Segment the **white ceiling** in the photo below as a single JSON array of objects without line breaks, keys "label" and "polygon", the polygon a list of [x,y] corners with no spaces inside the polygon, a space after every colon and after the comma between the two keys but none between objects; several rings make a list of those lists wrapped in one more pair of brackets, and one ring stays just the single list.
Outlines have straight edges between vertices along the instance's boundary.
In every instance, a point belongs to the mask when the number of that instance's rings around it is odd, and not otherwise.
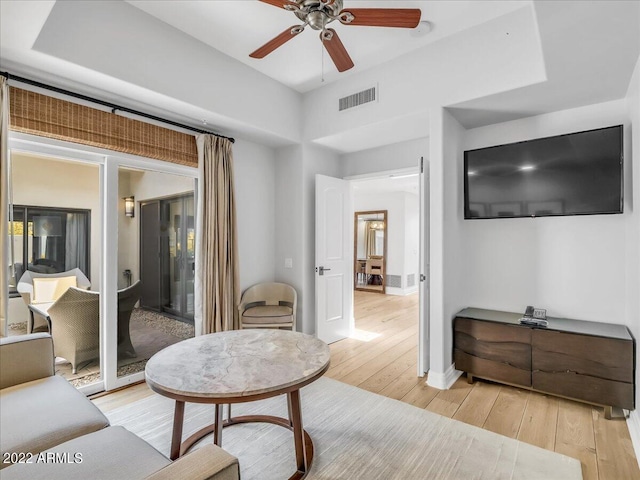
[{"label": "white ceiling", "polygon": [[[378,81],[392,83],[398,97],[412,98],[416,91],[402,91],[402,79],[417,74],[414,59],[433,58],[441,61],[427,61],[428,76],[442,77],[429,102],[414,101],[410,110],[382,100],[369,119],[365,110],[341,117],[359,120],[329,130],[315,129],[303,138],[345,153],[427,136],[429,108],[435,104],[448,106],[455,117],[467,128],[623,98],[640,51],[640,1],[541,0],[537,1],[377,1],[345,0],[347,7],[421,8],[422,19],[433,22],[433,32],[418,38],[405,29],[335,26],[357,66],[340,75],[325,54],[322,83],[322,49],[315,31],[306,31],[262,60],[249,59],[248,54],[288,27],[298,23],[291,13],[255,0],[210,1],[116,0],[103,2],[50,0],[0,0],[0,68],[21,75],[200,127],[204,118],[214,130],[274,147],[302,142],[301,132],[313,120],[324,121],[328,113],[322,108],[306,109],[312,96],[333,101],[337,90],[362,83],[365,88]],[[509,40],[539,43],[539,56],[504,58],[505,65],[540,65],[541,79],[524,73],[531,84],[496,78],[490,67],[484,67],[484,55],[496,57],[496,45],[477,40],[498,27],[514,33]],[[470,91],[482,84],[477,94],[451,100],[442,99],[443,86],[459,85],[466,72],[463,66],[442,76],[442,65],[447,58],[456,61],[472,42],[480,43],[477,76],[464,83]],[[78,23],[78,6],[98,12],[118,5],[125,18],[99,17],[105,28],[84,42],[79,32]],[[197,96],[208,91],[196,78],[217,71],[239,85],[234,98],[211,94],[204,99]],[[167,65],[185,65],[211,59],[206,71],[172,69],[166,82],[158,74]],[[530,32],[504,22],[526,9],[532,12]],[[292,119],[291,125],[271,120],[278,107]],[[157,58],[144,57],[150,44],[158,50]],[[134,40],[125,44],[113,41],[126,35]],[[173,40],[189,39],[171,49]],[[170,82],[174,74],[182,77],[180,82]],[[281,97],[291,101],[285,109]],[[278,99],[263,90],[276,91]],[[513,67],[511,71],[522,72],[527,69]],[[387,101],[390,90],[381,91]]]},{"label": "white ceiling", "polygon": [[342,74],[337,71],[327,54],[323,54],[318,32],[308,28],[302,33],[263,59],[250,59],[249,54],[291,26],[301,24],[300,20],[292,13],[256,0],[204,1],[126,0],[132,5],[274,79],[300,92],[306,92],[331,82],[375,66],[446,37],[519,8],[528,3],[522,0],[513,1],[441,0],[406,1],[381,1],[345,0],[345,7],[369,8],[419,8],[422,12],[421,19],[431,22],[433,30],[425,36],[417,36],[411,29],[347,26],[335,22],[331,25],[337,32],[355,64],[354,68]]}]

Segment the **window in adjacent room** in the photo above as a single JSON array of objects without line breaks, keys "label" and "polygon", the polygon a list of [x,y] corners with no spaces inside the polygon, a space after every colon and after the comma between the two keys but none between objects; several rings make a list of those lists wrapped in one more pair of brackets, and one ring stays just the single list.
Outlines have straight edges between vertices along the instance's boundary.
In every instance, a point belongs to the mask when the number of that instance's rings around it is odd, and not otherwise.
[{"label": "window in adjacent room", "polygon": [[17,284],[25,270],[43,273],[56,273],[78,268],[89,278],[90,238],[90,210],[14,205],[9,227],[10,261],[13,268],[10,270],[9,289],[11,297],[17,295]]}]

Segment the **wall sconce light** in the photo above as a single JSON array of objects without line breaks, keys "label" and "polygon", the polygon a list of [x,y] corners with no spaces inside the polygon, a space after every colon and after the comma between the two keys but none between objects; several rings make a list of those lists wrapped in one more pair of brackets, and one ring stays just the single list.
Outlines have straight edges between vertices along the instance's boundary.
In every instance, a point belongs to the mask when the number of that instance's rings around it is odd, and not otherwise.
[{"label": "wall sconce light", "polygon": [[125,216],[132,218],[135,216],[135,200],[133,196],[129,196],[131,197],[126,197],[124,198],[125,206]]}]

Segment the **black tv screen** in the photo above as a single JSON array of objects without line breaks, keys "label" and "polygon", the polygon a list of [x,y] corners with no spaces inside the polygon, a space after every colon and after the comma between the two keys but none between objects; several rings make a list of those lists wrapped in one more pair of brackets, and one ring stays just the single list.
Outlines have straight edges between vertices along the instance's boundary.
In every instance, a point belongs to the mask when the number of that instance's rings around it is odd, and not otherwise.
[{"label": "black tv screen", "polygon": [[473,150],[464,151],[464,173],[465,219],[504,218],[623,213],[623,125],[610,127]]}]

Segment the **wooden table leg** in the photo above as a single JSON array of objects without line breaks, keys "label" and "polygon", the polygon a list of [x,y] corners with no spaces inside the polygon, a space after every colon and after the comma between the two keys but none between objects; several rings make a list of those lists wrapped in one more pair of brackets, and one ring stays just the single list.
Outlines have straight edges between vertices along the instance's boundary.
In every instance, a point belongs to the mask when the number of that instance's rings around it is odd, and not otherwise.
[{"label": "wooden table leg", "polygon": [[605,406],[604,409],[604,415],[605,419],[610,420],[612,419],[612,406]]},{"label": "wooden table leg", "polygon": [[180,452],[182,437],[185,403],[181,401],[176,400],[174,415],[173,430],[170,454],[170,460],[176,460],[180,456]]},{"label": "wooden table leg", "polygon": [[215,413],[214,444],[221,447],[222,440],[223,418],[223,404],[215,404]]},{"label": "wooden table leg", "polygon": [[290,421],[293,427],[293,431],[296,457],[296,463],[298,472],[307,472],[307,464],[305,456],[305,445],[301,409],[299,390],[295,390],[287,394],[290,407]]},{"label": "wooden table leg", "polygon": [[287,400],[288,414],[289,424],[292,428],[293,425],[292,420],[293,416],[291,399],[290,395],[287,395]]}]

